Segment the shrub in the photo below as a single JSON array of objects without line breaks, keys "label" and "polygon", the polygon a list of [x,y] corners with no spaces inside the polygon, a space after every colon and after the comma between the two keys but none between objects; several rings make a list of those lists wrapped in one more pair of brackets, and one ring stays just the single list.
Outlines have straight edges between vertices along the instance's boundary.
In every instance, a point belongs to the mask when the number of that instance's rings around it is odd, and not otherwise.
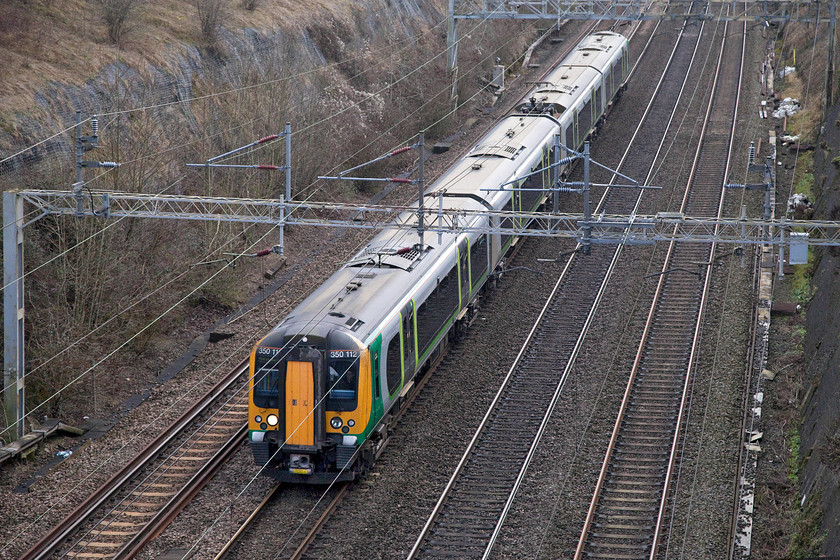
[{"label": "shrub", "polygon": [[114,44],[119,46],[122,42],[127,34],[132,30],[132,24],[131,17],[136,8],[140,0],[96,0],[102,8],[104,18],[108,28],[108,37]]},{"label": "shrub", "polygon": [[223,20],[226,16],[228,0],[193,0],[197,11],[202,39],[209,46],[214,46],[218,38],[218,34]]}]

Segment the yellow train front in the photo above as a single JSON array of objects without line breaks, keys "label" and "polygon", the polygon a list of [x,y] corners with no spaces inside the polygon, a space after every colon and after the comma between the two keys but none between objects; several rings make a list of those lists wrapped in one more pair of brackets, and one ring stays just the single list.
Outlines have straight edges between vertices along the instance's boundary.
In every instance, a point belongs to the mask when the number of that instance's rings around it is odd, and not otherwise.
[{"label": "yellow train front", "polygon": [[350,334],[322,325],[316,325],[302,333],[297,329],[279,329],[271,332],[252,351],[250,369],[249,439],[256,462],[264,468],[263,472],[281,481],[323,484],[339,480],[352,480],[373,463],[371,444],[364,445],[376,420],[372,414],[372,383],[369,351]]}]

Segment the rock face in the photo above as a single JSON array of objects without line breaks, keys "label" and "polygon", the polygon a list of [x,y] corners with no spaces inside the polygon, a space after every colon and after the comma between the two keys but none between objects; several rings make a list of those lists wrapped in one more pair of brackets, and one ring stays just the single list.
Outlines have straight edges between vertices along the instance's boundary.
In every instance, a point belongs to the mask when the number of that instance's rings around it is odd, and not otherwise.
[{"label": "rock face", "polygon": [[[840,351],[840,315],[837,304],[840,298],[840,248],[830,248],[817,253],[818,261],[812,282],[816,291],[807,313],[807,331],[805,347],[806,375],[803,385],[805,399],[802,404],[801,451],[807,460],[801,476],[803,494],[820,492],[824,509],[822,528],[826,533],[824,552],[829,556],[840,556],[840,439]],[[815,151],[815,187],[819,193],[815,208],[815,219],[840,220],[840,178],[837,167],[831,163],[838,153],[828,148],[840,146],[840,107],[836,106],[828,111],[823,132],[819,139],[820,146]]]},{"label": "rock face", "polygon": [[[334,11],[312,14],[302,5],[300,14],[290,14],[285,28],[266,30],[221,28],[217,42],[211,49],[186,42],[167,45],[167,64],[136,67],[119,61],[107,65],[83,83],[49,82],[35,94],[31,107],[5,117],[15,126],[0,126],[0,152],[11,153],[73,125],[76,110],[81,110],[85,118],[93,114],[107,115],[101,119],[104,129],[108,114],[131,108],[155,107],[142,113],[164,126],[186,126],[192,134],[205,133],[209,121],[206,106],[194,103],[196,98],[246,86],[299,75],[294,85],[284,84],[282,95],[287,98],[292,87],[296,98],[319,99],[325,85],[323,76],[306,76],[314,69],[332,66],[328,81],[334,88],[370,94],[381,86],[382,72],[361,72],[379,57],[385,70],[405,59],[414,59],[412,50],[379,50],[388,45],[410,45],[413,40],[438,47],[445,44],[445,3],[441,0],[361,0],[336,2]],[[0,165],[0,174],[7,174],[56,152],[73,153],[71,134],[63,134],[14,159]],[[136,118],[139,111],[123,117]]]}]

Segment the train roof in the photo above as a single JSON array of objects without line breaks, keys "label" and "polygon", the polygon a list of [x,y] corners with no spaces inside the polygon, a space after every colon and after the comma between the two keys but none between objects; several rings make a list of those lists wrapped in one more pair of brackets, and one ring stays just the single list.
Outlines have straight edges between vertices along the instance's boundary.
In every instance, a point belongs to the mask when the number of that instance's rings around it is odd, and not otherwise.
[{"label": "train roof", "polygon": [[[387,227],[351,258],[326,282],[308,297],[282,325],[302,327],[316,322],[351,331],[359,340],[365,340],[409,294],[423,276],[442,266],[443,256],[453,250],[461,234],[444,231],[439,238],[435,213],[442,195],[444,209],[477,211],[490,207],[502,209],[513,191],[483,190],[497,188],[505,179],[520,176],[533,161],[534,147],[545,143],[556,130],[557,122],[545,116],[531,117],[510,116],[504,119],[472,150],[429,187],[424,198],[426,207],[432,214],[425,219],[424,251],[418,251],[419,238],[415,230]],[[410,210],[398,216],[397,221],[412,227],[417,225],[416,212]]]},{"label": "train roof", "polygon": [[578,100],[586,94],[591,86],[620,56],[627,44],[627,38],[617,33],[605,31],[593,34],[581,41],[573,52],[541,81],[529,97],[534,97],[547,104],[554,104],[559,114],[574,106]]},{"label": "train roof", "polygon": [[[558,129],[559,121],[546,114],[514,115],[503,118],[465,155],[425,190],[424,203],[427,209],[426,230],[422,249],[416,231],[389,226],[378,234],[300,305],[278,327],[293,327],[296,333],[314,333],[336,328],[347,331],[362,342],[377,333],[380,326],[421,284],[420,280],[427,275],[434,276],[444,263],[453,263],[456,243],[463,234],[444,231],[439,237],[434,213],[441,201],[445,209],[475,211],[487,208],[503,209],[511,196],[511,189],[499,190],[501,184],[525,174],[542,160],[542,153],[537,147],[547,144]],[[581,88],[559,94],[555,92],[576,76],[588,84],[601,73],[592,64],[607,66],[619,55],[626,38],[614,33],[604,32],[588,38],[540,85],[547,95],[565,95],[574,102],[581,94]],[[417,225],[416,202],[395,221],[413,227]],[[471,240],[479,234],[468,234]],[[475,217],[475,221],[488,219]]]}]

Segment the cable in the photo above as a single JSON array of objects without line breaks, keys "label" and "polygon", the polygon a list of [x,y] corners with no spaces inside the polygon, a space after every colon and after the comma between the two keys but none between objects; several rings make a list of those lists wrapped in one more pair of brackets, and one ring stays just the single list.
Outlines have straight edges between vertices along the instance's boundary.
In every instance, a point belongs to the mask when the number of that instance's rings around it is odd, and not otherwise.
[{"label": "cable", "polygon": [[[46,404],[88,373],[114,355],[119,350],[123,348],[155,324],[172,310],[182,303],[186,301],[201,288],[226,270],[228,265],[225,265],[202,282],[174,304],[116,348],[108,353],[102,358],[96,361],[91,367],[87,369],[54,393],[26,413],[23,418],[29,417]],[[249,247],[250,250],[265,239],[276,227],[275,225],[264,235]],[[8,426],[9,429],[16,427],[21,420],[17,420]],[[232,262],[238,260],[242,256],[236,256]]]},{"label": "cable", "polygon": [[[379,52],[390,52],[394,46],[411,41],[416,42],[420,39],[416,37],[410,37],[403,40],[363,53],[339,61],[284,77],[245,86],[234,88],[220,92],[201,96],[188,98],[176,101],[151,105],[124,110],[100,113],[99,116],[112,116],[156,109],[219,97],[252,89],[305,77],[318,72],[334,68]],[[445,20],[421,33],[421,36],[432,33],[436,29],[444,24]],[[404,48],[394,52],[401,52],[409,47]],[[356,75],[361,75],[369,70],[366,70]],[[268,45],[265,50],[271,49]]]},{"label": "cable", "polygon": [[[219,97],[252,89],[305,77],[320,71],[337,67],[379,52],[390,52],[394,46],[411,41],[415,43],[420,39],[417,37],[409,37],[403,40],[332,63],[284,77],[214,93],[175,101],[116,111],[99,113],[99,117],[108,117],[169,107]],[[75,123],[50,136],[0,160],[0,164],[4,163],[53,139],[75,128],[77,124]],[[436,29],[444,24],[445,20],[441,22],[423,32],[420,36],[432,33]],[[90,121],[90,116],[81,122],[84,123]],[[409,47],[404,47],[395,52],[401,52]],[[372,66],[359,74],[360,75],[370,70]],[[102,126],[102,130],[107,129],[108,124]],[[261,50],[267,50],[271,48],[267,46]]]},{"label": "cable", "polygon": [[[69,126],[53,135],[23,149],[16,153],[6,157],[0,160],[0,164],[4,163],[30,150],[75,128],[79,123],[74,123],[73,125]],[[82,120],[82,123],[88,122],[91,119],[89,118]]]},{"label": "cable", "polygon": [[[11,282],[2,286],[3,291],[12,284],[23,280],[33,273],[37,271],[86,243],[92,239],[104,233],[128,217],[123,216],[111,222],[104,227],[72,246],[59,253],[53,257],[30,270],[26,271],[19,279]],[[182,180],[186,175],[182,175],[179,179],[158,193],[161,194]],[[103,172],[100,176],[109,172],[109,171]]]},{"label": "cable", "polygon": [[[209,528],[203,533],[193,545],[190,549],[190,552],[193,551],[198,544],[209,532],[218,522],[225,513],[228,512],[233,505],[243,494],[247,489],[260,475],[262,471],[266,467],[262,467],[258,473],[256,473],[237,496],[232,499],[230,504],[226,508],[222,514],[221,513]],[[333,298],[329,298],[324,305],[320,313],[316,313],[313,318],[308,324],[298,330],[301,332],[309,332],[306,328],[313,328],[316,323],[321,321],[314,318],[316,317],[325,311],[326,307]],[[253,377],[251,379],[255,380],[256,376],[263,372],[267,371],[272,360],[269,360],[260,370],[255,372]],[[275,363],[278,363],[288,355],[288,350],[286,354],[278,354],[275,359]],[[337,384],[349,370],[349,368],[338,378],[333,386]],[[360,271],[355,274],[357,275],[361,274],[363,270],[374,265],[367,265],[369,266],[361,267]],[[279,447],[275,454],[279,452],[284,446],[279,446]],[[399,230],[397,230],[394,235],[399,235]],[[358,363],[358,357],[354,364]],[[358,448],[355,452],[358,453]],[[334,478],[333,483],[336,482]],[[323,397],[325,400],[326,396]],[[404,236],[408,234],[403,234]],[[292,349],[290,347],[289,351]],[[276,357],[271,357],[273,359]],[[317,406],[312,408],[317,408]],[[312,413],[310,411],[310,416]]]},{"label": "cable", "polygon": [[[101,360],[96,364],[95,365],[94,367],[112,355],[113,355],[113,353],[117,351],[116,350],[118,350],[128,342],[131,342],[129,341],[131,340],[137,336],[136,334],[135,337],[131,337],[133,338],[131,339],[116,349],[114,352],[111,352],[110,354]],[[198,289],[199,288],[205,284],[206,284],[206,282],[210,280],[218,274],[218,272],[212,276],[206,281],[204,283],[200,284],[198,288],[195,289]],[[81,376],[86,375],[84,374],[88,372],[86,372],[84,373],[76,379],[79,379]],[[139,332],[141,333],[138,333],[138,334],[142,333],[145,328],[144,329]],[[151,323],[152,324],[158,320],[157,318],[156,320]],[[194,291],[190,293],[194,293],[195,290],[192,290]],[[165,315],[165,313],[161,315],[161,316]],[[401,235],[408,235],[404,233],[404,234]],[[145,327],[148,328],[148,327],[149,326]],[[34,412],[34,411],[35,410],[31,411]],[[40,404],[39,407],[41,406]],[[267,233],[266,235],[268,235]],[[171,307],[170,309],[172,309]],[[89,369],[88,371],[90,371]],[[30,413],[31,415],[31,412]]]},{"label": "cable", "polygon": [[[110,353],[104,358],[100,360],[91,368],[86,371],[79,376],[73,381],[67,385],[58,392],[57,391],[56,395],[63,391],[68,386],[83,376],[90,371],[95,367],[100,364],[111,356],[118,350],[123,347],[137,336],[144,331],[151,325],[155,323],[161,317],[170,311],[168,310],[162,314],[156,319],[146,327],[140,331],[135,335],[116,349]],[[184,298],[179,303],[183,302],[185,298],[190,296],[189,295],[193,293],[202,286],[208,282],[222,271],[219,271],[213,275],[200,285]],[[40,405],[31,411],[27,415],[34,413],[35,411],[36,410],[42,406],[52,398],[51,396],[47,401],[45,401]],[[175,307],[176,306],[171,306],[170,310]],[[177,305],[179,304],[174,304]]]}]

